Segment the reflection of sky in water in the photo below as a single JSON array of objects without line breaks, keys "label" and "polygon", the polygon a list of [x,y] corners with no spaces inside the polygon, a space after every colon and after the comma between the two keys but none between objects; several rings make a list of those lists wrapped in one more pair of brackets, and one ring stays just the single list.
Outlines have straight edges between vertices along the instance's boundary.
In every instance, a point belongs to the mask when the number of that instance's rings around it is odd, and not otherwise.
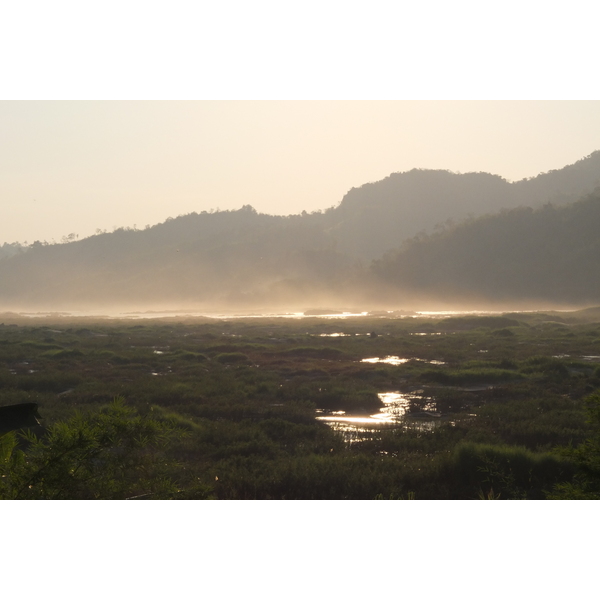
[{"label": "reflection of sky in water", "polygon": [[362,359],[361,362],[366,363],[383,363],[387,364],[396,365],[407,363],[410,359],[406,358],[400,358],[397,356],[387,356],[383,358],[375,357]]},{"label": "reflection of sky in water", "polygon": [[328,333],[330,334],[324,333],[318,335],[321,337],[348,337],[352,335],[353,334],[340,333],[342,332],[338,333]]},{"label": "reflection of sky in water", "polygon": [[387,356],[382,358],[378,357],[366,358],[361,360],[362,363],[369,363],[374,364],[381,363],[393,365],[397,365],[404,364],[410,361],[426,362],[426,363],[434,365],[445,365],[446,363],[442,361],[422,359],[413,357],[409,358],[401,358],[397,356]]},{"label": "reflection of sky in water", "polygon": [[332,421],[326,422],[333,430],[341,433],[345,441],[349,443],[367,441],[376,438],[380,435],[381,431],[387,428],[396,428],[401,427],[405,430],[414,430],[422,432],[432,431],[441,424],[439,420],[408,420],[401,423],[381,422],[378,427],[372,423],[344,422]]},{"label": "reflection of sky in water", "polygon": [[[480,311],[474,310],[476,311],[417,311],[416,314],[426,316],[449,316],[472,315],[499,315],[503,313],[496,311]],[[520,311],[523,312],[530,312],[528,311]]]},{"label": "reflection of sky in water", "polygon": [[442,335],[442,333],[440,332],[416,332],[414,333],[410,333],[410,335],[415,336],[419,336],[438,335]]},{"label": "reflection of sky in water", "polygon": [[[56,311],[28,312],[16,313],[21,316],[28,317],[93,317],[102,319],[111,318],[144,319],[164,318],[199,317],[224,320],[233,319],[278,318],[304,319],[309,318],[333,319],[370,316],[368,311],[355,312],[341,311],[339,313],[308,315],[303,312],[268,312],[244,314],[235,314],[189,309],[191,310],[139,311],[117,312],[104,312],[100,315],[96,312],[82,311]],[[413,314],[398,314],[387,311],[391,318],[412,319],[416,316],[433,317],[468,315],[496,315],[502,313],[491,311],[419,311]],[[524,312],[534,312],[532,311],[520,311]]]},{"label": "reflection of sky in water", "polygon": [[367,333],[348,333],[337,332],[333,333],[309,334],[313,336],[324,337],[345,337],[364,336],[368,336],[371,334]]},{"label": "reflection of sky in water", "polygon": [[328,422],[343,423],[352,424],[350,423],[363,424],[375,424],[385,422],[393,422],[391,415],[377,414],[376,415],[360,417],[361,416],[342,416],[338,415],[334,416],[321,416],[316,419]]},{"label": "reflection of sky in water", "polygon": [[172,318],[207,318],[223,320],[238,319],[281,318],[304,319],[318,318],[323,319],[340,319],[369,316],[367,311],[357,312],[342,311],[328,314],[306,314],[302,312],[272,312],[241,314],[234,314],[197,310],[175,310],[155,311],[149,310],[147,311],[107,312],[100,314],[96,312],[82,311],[57,312],[59,311],[29,312],[16,313],[21,316],[28,317],[93,317],[101,319],[112,318],[141,319]]},{"label": "reflection of sky in water", "polygon": [[[420,420],[411,420],[409,412],[412,400],[423,400],[422,390],[410,393],[392,392],[379,393],[378,396],[384,405],[377,414],[369,415],[357,415],[347,414],[343,411],[334,411],[323,414],[324,410],[318,410],[316,419],[325,422],[333,429],[342,433],[346,441],[363,441],[371,438],[383,427],[400,425],[405,428],[417,429],[421,431],[428,431],[434,429],[439,423],[439,414],[433,413],[430,419],[423,417],[426,413],[417,413],[422,416]],[[429,401],[423,407],[425,411],[436,411],[435,402]]]}]

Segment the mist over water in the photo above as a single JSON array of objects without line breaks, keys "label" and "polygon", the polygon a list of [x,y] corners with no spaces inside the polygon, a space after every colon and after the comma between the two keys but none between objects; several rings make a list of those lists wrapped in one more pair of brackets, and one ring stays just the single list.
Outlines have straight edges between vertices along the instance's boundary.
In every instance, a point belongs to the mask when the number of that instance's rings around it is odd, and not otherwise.
[{"label": "mist over water", "polygon": [[[27,319],[55,319],[67,321],[73,319],[124,320],[138,321],[167,319],[171,320],[202,319],[227,320],[282,319],[304,320],[309,319],[331,320],[390,319],[428,319],[435,320],[449,317],[470,316],[490,316],[511,313],[544,311],[553,312],[570,312],[578,309],[544,305],[536,307],[506,307],[502,310],[426,310],[418,311],[389,310],[362,311],[358,310],[312,309],[304,311],[291,311],[267,309],[242,311],[238,310],[226,310],[180,309],[134,310],[129,309],[56,311],[48,310],[8,310],[0,311],[0,319],[8,320],[12,318]],[[388,362],[393,365],[393,357],[383,357],[369,360],[373,362]],[[351,334],[342,333],[320,334],[329,337],[343,337]],[[416,333],[412,335],[434,335],[429,333]]]},{"label": "mist over water", "polygon": [[133,318],[156,316],[316,316],[339,315],[347,317],[393,311],[398,316],[421,313],[570,309],[600,304],[600,272],[597,267],[597,224],[600,220],[600,191],[585,195],[598,176],[599,151],[573,165],[523,182],[510,183],[496,176],[416,169],[350,190],[338,205],[323,211],[286,216],[263,215],[248,205],[234,211],[191,213],[143,230],[127,228],[59,244],[35,243],[27,247],[7,247],[0,257],[0,312],[51,312]]}]

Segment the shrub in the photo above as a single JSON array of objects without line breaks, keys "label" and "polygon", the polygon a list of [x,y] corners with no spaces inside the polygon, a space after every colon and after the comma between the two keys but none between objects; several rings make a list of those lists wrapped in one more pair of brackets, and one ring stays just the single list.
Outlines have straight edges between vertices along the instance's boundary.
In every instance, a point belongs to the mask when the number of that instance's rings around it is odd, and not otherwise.
[{"label": "shrub", "polygon": [[592,424],[594,428],[593,435],[576,448],[569,447],[562,450],[562,454],[574,460],[577,466],[577,473],[573,482],[558,484],[551,496],[552,499],[600,499],[600,393],[595,393],[585,398],[588,417],[588,422]]},{"label": "shrub", "polygon": [[203,354],[189,351],[180,350],[175,353],[177,357],[187,361],[204,361],[209,360],[207,356]]},{"label": "shrub", "polygon": [[46,436],[39,439],[31,434],[23,435],[30,445],[25,451],[17,449],[17,438],[13,433],[0,437],[0,499],[122,499],[133,496],[170,497],[176,492],[176,487],[167,475],[170,466],[163,453],[168,444],[183,433],[168,422],[140,415],[132,409],[127,407],[122,399],[117,398],[111,405],[95,412],[77,414],[67,421],[57,423],[50,427]]},{"label": "shrub", "polygon": [[329,359],[337,359],[344,356],[344,352],[336,348],[326,347],[321,348],[317,347],[298,347],[287,350],[285,354],[293,356],[318,358]]},{"label": "shrub", "polygon": [[84,353],[77,349],[54,349],[42,353],[41,356],[46,357],[58,359],[64,358],[79,357],[84,356]]},{"label": "shrub", "polygon": [[462,442],[453,451],[453,460],[455,473],[461,484],[469,488],[479,496],[486,496],[491,492],[505,499],[543,499],[547,492],[557,482],[569,480],[573,473],[573,465],[571,461],[551,453],[535,453],[524,448],[515,446],[480,444]]},{"label": "shrub", "polygon": [[544,356],[535,356],[525,361],[525,366],[521,368],[521,372],[530,374],[533,373],[540,373],[546,376],[556,379],[563,379],[569,377],[569,370],[560,359]]},{"label": "shrub", "polygon": [[221,363],[228,364],[232,364],[248,362],[249,358],[246,354],[239,352],[230,352],[218,354],[215,358],[215,360]]},{"label": "shrub", "polygon": [[488,368],[475,368],[471,369],[464,369],[453,371],[446,371],[431,369],[424,371],[420,376],[423,381],[432,382],[449,385],[469,384],[498,383],[522,378],[522,375],[506,369]]}]

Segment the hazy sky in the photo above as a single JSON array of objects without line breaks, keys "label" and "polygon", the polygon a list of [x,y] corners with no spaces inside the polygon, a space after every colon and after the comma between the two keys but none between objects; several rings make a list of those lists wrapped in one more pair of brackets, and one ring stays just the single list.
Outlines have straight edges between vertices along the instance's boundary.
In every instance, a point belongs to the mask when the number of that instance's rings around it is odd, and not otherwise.
[{"label": "hazy sky", "polygon": [[600,101],[96,101],[0,101],[0,194],[3,216],[0,225],[0,242],[54,240],[73,232],[84,238],[99,229],[136,225],[140,228],[189,212],[216,209],[234,209],[249,203],[260,212],[287,214],[324,209],[338,203],[349,189],[412,168],[448,169],[457,172],[486,171],[516,180],[570,164],[600,148]]}]

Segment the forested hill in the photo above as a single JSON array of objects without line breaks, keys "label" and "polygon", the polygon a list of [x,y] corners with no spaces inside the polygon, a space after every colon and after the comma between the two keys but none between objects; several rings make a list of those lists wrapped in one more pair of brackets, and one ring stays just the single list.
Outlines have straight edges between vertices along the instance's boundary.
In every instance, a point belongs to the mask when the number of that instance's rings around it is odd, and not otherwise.
[{"label": "forested hill", "polygon": [[[422,231],[434,232],[436,225],[517,206],[537,207],[552,201],[565,201],[592,188],[600,177],[600,151],[575,164],[525,181],[510,183],[498,176],[482,173],[457,174],[446,171],[412,170],[351,190],[338,205],[325,211],[284,217],[260,214],[248,205],[237,211],[200,212],[178,217],[144,230],[122,229],[63,244],[35,243],[27,249],[15,244],[0,246],[0,309],[39,309],[71,310],[114,305],[135,307],[164,305],[259,306],[323,305],[341,298],[344,303],[360,302],[372,281],[368,265]],[[449,283],[461,281],[430,265],[431,274],[422,275],[415,261],[427,261],[426,256],[445,243],[472,249],[484,258],[485,239],[470,245],[471,229],[460,228],[445,236],[433,236],[426,244],[412,243],[402,255],[412,258],[404,267],[396,255],[379,264],[377,273],[404,287],[405,282],[416,288],[445,289]],[[557,221],[538,222],[540,213],[522,211],[498,217],[510,221],[528,240],[526,218],[540,226],[528,247],[538,265],[538,284],[513,274],[514,286],[503,289],[506,294],[544,293],[554,297],[566,295],[542,284],[546,254],[534,241],[545,239],[547,227],[560,227]],[[502,268],[520,245],[509,244],[501,251],[502,239],[497,240],[498,247],[497,268]],[[462,257],[456,255],[454,269],[460,270],[460,261],[465,260],[464,283],[470,282],[470,250]],[[573,298],[580,292],[593,293],[591,282],[568,288]],[[572,223],[575,244],[588,238],[575,232],[580,223]],[[474,280],[473,285],[492,290],[495,277],[487,272],[492,279],[487,287]],[[496,235],[514,237],[509,229]],[[564,213],[547,209],[548,215]]]},{"label": "forested hill", "polygon": [[30,250],[0,261],[0,305],[6,306],[66,308],[119,305],[195,304],[236,305],[263,303],[273,300],[286,303],[301,294],[338,284],[351,268],[349,259],[334,250],[331,240],[312,215],[281,217],[259,214],[251,207],[247,206],[237,211],[206,212],[179,217],[145,230],[121,229],[66,244],[47,245],[36,242]]},{"label": "forested hill", "polygon": [[563,207],[547,205],[537,209],[519,208],[475,219],[439,233],[410,240],[399,250],[374,263],[372,269],[379,279],[403,289],[415,290],[430,297],[463,298],[467,295],[497,302],[508,300],[539,300],[578,305],[600,302],[600,189],[582,200]]},{"label": "forested hill", "polygon": [[576,200],[600,186],[600,150],[572,165],[527,179],[512,183],[498,176],[485,173],[458,174],[440,170],[417,170],[393,174],[382,180],[349,190],[332,216],[333,226],[330,232],[337,242],[339,250],[369,260],[378,258],[391,248],[398,247],[402,241],[423,232],[431,233],[438,226],[460,221],[470,216],[476,216],[498,211],[502,209],[523,206],[537,207],[547,203],[565,204]]}]

